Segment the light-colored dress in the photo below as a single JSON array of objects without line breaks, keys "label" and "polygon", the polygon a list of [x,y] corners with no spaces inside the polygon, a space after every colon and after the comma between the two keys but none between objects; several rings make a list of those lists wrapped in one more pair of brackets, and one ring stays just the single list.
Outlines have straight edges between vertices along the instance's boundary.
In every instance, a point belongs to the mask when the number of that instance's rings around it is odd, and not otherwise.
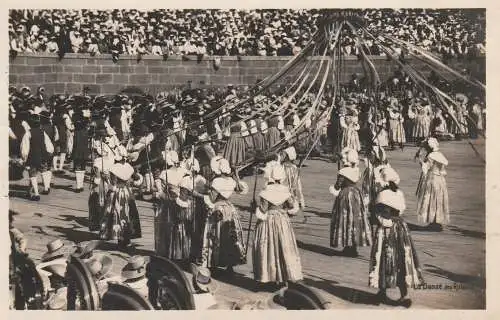
[{"label": "light-colored dress", "polygon": [[422,164],[422,170],[425,175],[424,181],[417,195],[417,211],[419,222],[426,224],[432,223],[445,224],[449,224],[449,202],[447,186],[445,177],[446,173],[445,166],[428,158],[427,161]]}]

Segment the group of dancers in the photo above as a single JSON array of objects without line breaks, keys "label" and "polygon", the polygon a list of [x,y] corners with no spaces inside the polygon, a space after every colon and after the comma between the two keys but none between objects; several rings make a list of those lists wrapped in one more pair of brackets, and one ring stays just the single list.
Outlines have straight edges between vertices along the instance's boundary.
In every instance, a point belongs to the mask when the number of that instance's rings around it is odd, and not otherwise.
[{"label": "group of dancers", "polygon": [[[75,192],[83,192],[87,161],[91,159],[89,207],[89,229],[98,232],[100,239],[116,241],[125,250],[133,239],[142,238],[140,215],[134,199],[150,200],[154,203],[155,253],[180,263],[195,263],[215,271],[223,268],[231,274],[233,267],[246,263],[249,243],[245,241],[239,213],[232,201],[233,194],[248,194],[250,187],[241,178],[240,166],[258,150],[264,151],[286,137],[300,123],[308,104],[286,118],[269,114],[269,119],[241,120],[245,117],[220,118],[210,124],[201,125],[195,130],[183,130],[192,115],[199,116],[210,110],[210,98],[196,101],[189,93],[178,102],[162,95],[153,100],[145,97],[133,100],[126,96],[116,96],[114,102],[82,95],[69,98],[59,97],[49,109],[39,99],[26,98],[23,107],[11,105],[11,153],[19,153],[29,171],[32,201],[40,201],[37,174],[41,172],[45,194],[50,194],[52,171],[62,171],[67,155],[71,153],[76,179]],[[361,149],[356,99],[340,102],[341,158],[337,181],[329,190],[334,197],[331,223],[330,246],[342,249],[347,256],[356,256],[358,247],[372,245],[369,279],[370,286],[378,288],[381,301],[389,302],[384,289],[396,286],[402,291],[399,303],[409,307],[408,288],[422,283],[421,269],[408,228],[401,216],[406,208],[404,195],[399,188],[399,175],[389,164],[378,132],[372,130],[375,145],[369,153],[364,174],[360,174],[358,153]],[[253,274],[256,282],[284,284],[288,281],[300,281],[303,277],[300,257],[290,217],[306,206],[297,164],[297,150],[304,142],[299,139],[296,144],[288,143],[281,151],[267,157],[263,168],[265,184],[252,203],[251,210],[257,219],[252,247]],[[429,137],[422,145],[427,154],[417,153],[423,169],[417,191],[419,217],[421,222],[441,226],[449,221],[448,197],[445,179],[447,160],[439,150],[439,141]],[[315,128],[306,120],[302,134],[326,130],[327,123],[315,122]],[[397,108],[393,108],[394,118],[398,119]],[[395,131],[394,135],[404,138],[404,134]],[[356,186],[361,179],[362,187]]]}]

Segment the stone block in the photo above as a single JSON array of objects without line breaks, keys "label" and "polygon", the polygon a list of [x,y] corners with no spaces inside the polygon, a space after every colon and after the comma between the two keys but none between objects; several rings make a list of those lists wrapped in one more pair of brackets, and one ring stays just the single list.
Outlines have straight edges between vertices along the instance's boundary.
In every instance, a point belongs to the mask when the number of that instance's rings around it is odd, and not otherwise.
[{"label": "stone block", "polygon": [[113,80],[112,82],[116,84],[128,84],[129,82],[129,75],[125,74],[113,74]]},{"label": "stone block", "polygon": [[66,66],[67,65],[63,66],[63,70],[64,72],[73,73],[82,73],[83,68],[82,67],[81,65],[70,65]]},{"label": "stone block", "polygon": [[112,79],[112,74],[97,74],[96,77],[96,83],[99,84],[112,83],[113,77]]},{"label": "stone block", "polygon": [[95,84],[96,82],[96,75],[92,74],[73,74],[73,81],[80,83],[91,84]]}]

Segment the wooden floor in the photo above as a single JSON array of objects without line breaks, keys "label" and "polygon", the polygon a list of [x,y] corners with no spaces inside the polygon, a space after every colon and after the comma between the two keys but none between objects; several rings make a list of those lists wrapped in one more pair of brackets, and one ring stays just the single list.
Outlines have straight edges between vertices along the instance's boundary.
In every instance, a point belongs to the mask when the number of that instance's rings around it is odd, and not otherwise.
[{"label": "wooden floor", "polygon": [[[413,308],[451,309],[484,309],[485,303],[485,166],[465,141],[442,142],[441,149],[449,160],[447,182],[450,196],[451,224],[442,232],[426,231],[417,223],[415,190],[420,170],[418,164],[413,161],[416,147],[405,147],[404,151],[398,150],[388,152],[389,161],[401,176],[401,185],[407,200],[405,219],[409,223],[420,260],[423,267],[425,280],[430,285],[442,285],[442,289],[430,288],[410,291],[414,301]],[[308,160],[301,171],[307,208],[303,214],[293,218],[293,224],[299,246],[306,284],[318,288],[332,303],[333,308],[391,308],[384,306],[373,306],[370,302],[375,290],[368,288],[368,270],[369,248],[361,248],[359,258],[348,258],[337,255],[335,250],[329,248],[329,222],[333,200],[327,189],[336,179],[337,165],[323,160]],[[57,177],[52,193],[37,203],[23,199],[23,186],[27,186],[27,179],[11,183],[10,207],[20,213],[16,218],[15,224],[29,239],[29,254],[38,261],[45,250],[45,246],[50,240],[60,237],[68,244],[96,239],[96,234],[89,232],[87,227],[87,209],[88,189],[79,194],[73,193],[74,173],[69,173],[64,177]],[[218,276],[219,288],[216,296],[222,300],[251,300],[269,297],[271,293],[257,291],[252,275],[251,252],[247,265],[236,267],[234,277]],[[132,254],[151,254],[153,249],[153,220],[151,203],[138,202],[144,237],[135,242],[137,246]],[[246,233],[248,229],[249,214],[248,207],[252,194],[244,196],[234,196],[233,201],[241,210],[241,218]],[[128,254],[112,250],[113,246],[106,246],[114,261],[113,272],[119,272]],[[485,152],[484,139],[472,142],[484,158]],[[244,179],[253,187],[253,177]],[[455,289],[443,289],[448,284]],[[262,184],[259,178],[258,191]],[[256,225],[254,216],[252,228]],[[398,295],[397,291],[388,293]]]}]

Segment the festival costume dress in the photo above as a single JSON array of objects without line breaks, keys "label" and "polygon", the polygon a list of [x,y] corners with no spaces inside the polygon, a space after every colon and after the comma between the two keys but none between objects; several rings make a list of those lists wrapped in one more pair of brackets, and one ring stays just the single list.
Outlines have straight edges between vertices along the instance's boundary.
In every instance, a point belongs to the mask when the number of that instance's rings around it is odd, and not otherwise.
[{"label": "festival costume dress", "polygon": [[422,185],[417,195],[417,212],[419,222],[427,224],[432,223],[445,224],[449,224],[449,202],[447,186],[445,176],[447,175],[443,165],[428,158],[428,160],[422,164],[422,171],[425,172],[425,177]]},{"label": "festival costume dress", "polygon": [[414,287],[423,283],[422,271],[417,255],[416,250],[407,225],[400,216],[401,212],[393,208],[383,204],[376,204],[373,209],[378,221],[374,236],[374,242],[371,249],[369,275],[369,286],[378,289],[383,289],[406,286],[407,287]]},{"label": "festival costume dress", "polygon": [[107,193],[103,217],[100,230],[100,238],[103,240],[114,240],[118,241],[118,244],[123,244],[127,245],[131,239],[141,238],[142,234],[138,211],[133,194],[126,182],[122,181],[118,181]]},{"label": "festival costume dress", "polygon": [[389,110],[389,118],[390,136],[390,140],[394,143],[400,144],[401,143],[405,143],[406,141],[406,136],[404,127],[403,122],[403,117],[401,113],[392,111],[393,110]]},{"label": "festival costume dress", "polygon": [[246,263],[243,235],[243,231],[238,211],[230,201],[220,197],[213,205],[213,208],[208,208],[207,218],[204,231],[202,255],[202,265],[209,268],[216,267],[223,267],[234,266]]},{"label": "festival costume dress", "polygon": [[381,170],[385,168],[390,167],[388,164],[382,164],[375,167],[371,162],[368,162],[367,166],[362,175],[362,183],[361,192],[363,196],[364,202],[368,205],[368,209],[370,216],[370,222],[373,226],[376,222],[375,219],[375,215],[373,211],[373,206],[375,202],[377,195],[381,189]]},{"label": "festival costume dress", "polygon": [[360,129],[358,122],[358,116],[345,116],[340,118],[340,124],[342,128],[342,148],[350,148],[357,151],[361,149],[359,138],[358,130]]},{"label": "festival costume dress", "polygon": [[90,155],[89,142],[88,129],[89,121],[85,118],[81,112],[75,112],[73,119],[75,130],[74,134],[73,153],[73,161],[75,170],[85,170],[85,165]]},{"label": "festival costume dress", "polygon": [[298,281],[303,279],[302,269],[299,251],[291,222],[288,215],[289,209],[293,209],[293,200],[287,186],[276,184],[267,186],[263,192],[272,193],[277,199],[273,201],[274,204],[264,198],[263,194],[261,193],[257,217],[258,217],[253,244],[253,271],[255,280],[262,283],[273,282],[281,283],[289,281]]},{"label": "festival costume dress", "polygon": [[417,110],[415,120],[415,124],[413,130],[413,137],[416,139],[423,139],[428,137],[429,136],[430,126],[430,106],[417,106]]},{"label": "festival costume dress", "polygon": [[330,229],[330,246],[337,248],[368,246],[371,244],[371,231],[368,216],[368,211],[363,201],[363,197],[358,187],[352,182],[346,180],[344,185],[341,189],[334,202],[332,210],[332,215]]},{"label": "festival costume dress", "polygon": [[294,202],[297,204],[295,205],[303,204],[305,203],[304,196],[302,190],[302,184],[299,173],[299,170],[296,165],[290,162],[284,162],[283,167],[285,171],[286,177],[283,184],[288,186],[288,187]]},{"label": "festival costume dress", "polygon": [[225,148],[223,153],[223,157],[229,161],[231,167],[235,168],[242,164],[246,159],[246,147],[245,140],[240,131],[240,126],[241,125],[237,124],[231,127],[231,132],[228,140],[226,143]]},{"label": "festival costume dress", "polygon": [[268,130],[266,137],[266,149],[270,149],[276,146],[281,140],[281,134],[279,129],[278,128],[278,124],[273,122],[274,121],[270,121],[269,127]]}]

